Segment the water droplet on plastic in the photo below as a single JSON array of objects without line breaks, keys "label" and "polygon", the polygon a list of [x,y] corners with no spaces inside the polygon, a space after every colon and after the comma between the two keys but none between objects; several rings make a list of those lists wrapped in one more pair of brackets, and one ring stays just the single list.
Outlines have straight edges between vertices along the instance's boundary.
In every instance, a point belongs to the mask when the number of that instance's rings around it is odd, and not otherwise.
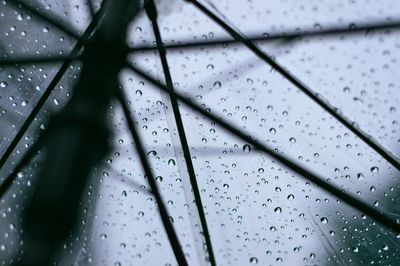
[{"label": "water droplet on plastic", "polygon": [[215,83],[214,81],[213,87],[219,89],[217,88],[221,88],[222,85],[220,81],[216,81]]},{"label": "water droplet on plastic", "polygon": [[255,257],[251,257],[249,260],[251,264],[258,264],[258,259]]},{"label": "water droplet on plastic", "polygon": [[320,219],[321,223],[326,224],[328,223],[328,219],[325,217],[323,217]]},{"label": "water droplet on plastic", "polygon": [[370,171],[373,173],[378,173],[379,172],[379,168],[375,166],[373,167],[371,167]]},{"label": "water droplet on plastic", "polygon": [[243,149],[244,152],[249,153],[251,150],[251,146],[247,144],[245,144],[242,149]]},{"label": "water droplet on plastic", "polygon": [[7,87],[8,85],[9,84],[5,81],[1,81],[0,83],[0,87],[3,88]]}]

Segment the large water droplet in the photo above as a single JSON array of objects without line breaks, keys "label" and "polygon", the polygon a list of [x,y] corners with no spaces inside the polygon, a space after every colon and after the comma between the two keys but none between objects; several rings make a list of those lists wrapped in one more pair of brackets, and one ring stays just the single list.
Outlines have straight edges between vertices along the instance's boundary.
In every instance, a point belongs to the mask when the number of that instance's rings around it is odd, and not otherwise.
[{"label": "large water droplet", "polygon": [[373,173],[378,173],[379,172],[379,168],[375,166],[373,167],[371,167],[370,171]]},{"label": "large water droplet", "polygon": [[9,84],[5,81],[1,81],[0,83],[0,87],[3,88],[7,87],[8,85]]},{"label": "large water droplet", "polygon": [[249,260],[251,264],[258,264],[258,259],[255,257],[251,257]]},{"label": "large water droplet", "polygon": [[251,150],[251,146],[247,144],[245,144],[242,149],[244,150],[242,151],[249,153]]}]

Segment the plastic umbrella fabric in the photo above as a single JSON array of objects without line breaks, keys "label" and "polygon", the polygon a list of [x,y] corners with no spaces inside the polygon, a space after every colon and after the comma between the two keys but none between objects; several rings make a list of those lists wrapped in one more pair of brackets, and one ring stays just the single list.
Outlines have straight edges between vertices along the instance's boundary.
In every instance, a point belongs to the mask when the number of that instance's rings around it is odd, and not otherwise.
[{"label": "plastic umbrella fabric", "polygon": [[[399,255],[398,240],[397,178],[399,173],[397,86],[396,78],[397,50],[398,4],[390,0],[374,4],[279,1],[267,4],[261,1],[213,2],[157,2],[145,1],[142,14],[133,15],[128,7],[110,3],[21,3],[10,1],[3,3],[3,26],[1,75],[2,141],[2,227],[5,237],[0,244],[4,264],[28,263],[32,257],[40,257],[36,242],[52,251],[46,262],[104,265],[167,264],[211,265],[280,264],[290,265],[371,263],[396,264]],[[87,120],[71,106],[91,106],[87,101],[82,105],[82,99],[89,99],[98,107],[100,101],[104,113],[90,112]],[[48,200],[58,187],[64,189],[62,175],[71,176],[70,187],[57,205]],[[84,141],[74,149],[70,141],[72,134],[71,121],[93,121],[91,125],[73,122],[80,136],[86,131]],[[56,235],[65,219],[76,225],[64,229],[66,235],[55,242],[43,234]],[[55,228],[31,226],[31,221],[53,224]],[[103,131],[96,124],[98,118],[111,129]],[[71,159],[78,168],[62,167]],[[95,140],[104,136],[107,144],[98,144]],[[120,37],[129,21],[127,36]],[[127,56],[127,63],[118,61],[119,56]],[[48,221],[59,214],[61,220]],[[113,15],[117,11],[128,18]],[[64,134],[69,141],[59,141]]]}]

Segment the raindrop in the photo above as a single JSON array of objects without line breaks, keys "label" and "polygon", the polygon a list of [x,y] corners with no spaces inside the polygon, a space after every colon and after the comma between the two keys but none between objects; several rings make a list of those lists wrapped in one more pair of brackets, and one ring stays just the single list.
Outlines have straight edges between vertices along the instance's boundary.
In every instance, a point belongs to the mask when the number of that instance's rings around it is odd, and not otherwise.
[{"label": "raindrop", "polygon": [[247,153],[249,153],[251,150],[251,146],[247,144],[246,143],[243,147],[243,151]]},{"label": "raindrop", "polygon": [[358,247],[352,247],[352,251],[356,253],[360,252],[359,251]]},{"label": "raindrop", "polygon": [[375,166],[373,167],[369,170],[373,173],[378,173],[379,172],[379,168]]},{"label": "raindrop", "polygon": [[23,107],[27,106],[29,102],[25,100],[21,103],[22,108]]},{"label": "raindrop", "polygon": [[293,194],[289,194],[287,197],[288,200],[293,200],[295,198]]},{"label": "raindrop", "polygon": [[150,151],[146,154],[149,156],[156,156],[157,154],[157,152],[153,150],[151,151]]},{"label": "raindrop", "polygon": [[212,64],[208,64],[206,68],[209,70],[213,70],[214,69],[214,65]]},{"label": "raindrop", "polygon": [[255,257],[251,257],[249,260],[251,264],[258,264],[258,259]]},{"label": "raindrop", "polygon": [[269,131],[271,134],[275,134],[276,133],[276,129],[274,128],[270,128]]},{"label": "raindrop", "polygon": [[214,81],[213,87],[219,89],[217,88],[221,88],[222,85],[220,81],[216,81],[215,83]]},{"label": "raindrop", "polygon": [[293,138],[291,138],[288,140],[292,143],[296,143],[296,139],[292,137]]},{"label": "raindrop", "polygon": [[176,163],[173,159],[169,159],[168,164],[170,166],[175,166],[176,164]]},{"label": "raindrop", "polygon": [[319,23],[315,23],[313,27],[315,28],[313,29],[320,30],[321,30],[321,25]]},{"label": "raindrop", "polygon": [[3,88],[7,87],[8,85],[9,84],[5,81],[1,81],[0,83],[0,87]]},{"label": "raindrop", "polygon": [[320,219],[321,223],[326,224],[328,223],[328,219],[325,217],[323,217]]},{"label": "raindrop", "polygon": [[343,92],[346,93],[350,93],[350,88],[346,86],[346,87],[343,88]]},{"label": "raindrop", "polygon": [[280,207],[276,207],[274,210],[274,212],[278,214],[282,213],[282,209]]}]

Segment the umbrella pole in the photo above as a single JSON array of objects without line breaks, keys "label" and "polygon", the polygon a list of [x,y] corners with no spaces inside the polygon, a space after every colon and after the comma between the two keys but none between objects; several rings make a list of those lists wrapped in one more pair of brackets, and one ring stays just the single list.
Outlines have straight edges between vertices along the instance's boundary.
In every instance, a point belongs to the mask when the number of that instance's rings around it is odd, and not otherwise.
[{"label": "umbrella pole", "polygon": [[25,247],[22,257],[14,260],[17,265],[50,265],[61,243],[70,233],[74,229],[79,213],[79,205],[92,167],[101,161],[109,149],[107,143],[111,135],[107,125],[107,117],[108,108],[118,86],[117,79],[119,71],[124,64],[126,55],[125,38],[128,24],[140,10],[140,1],[123,0],[125,1],[105,1],[106,9],[105,17],[91,41],[86,45],[83,55],[83,70],[79,81],[73,92],[73,96],[67,106],[52,119],[47,134],[44,155],[44,162],[31,198],[22,217],[24,231],[23,240]]}]

